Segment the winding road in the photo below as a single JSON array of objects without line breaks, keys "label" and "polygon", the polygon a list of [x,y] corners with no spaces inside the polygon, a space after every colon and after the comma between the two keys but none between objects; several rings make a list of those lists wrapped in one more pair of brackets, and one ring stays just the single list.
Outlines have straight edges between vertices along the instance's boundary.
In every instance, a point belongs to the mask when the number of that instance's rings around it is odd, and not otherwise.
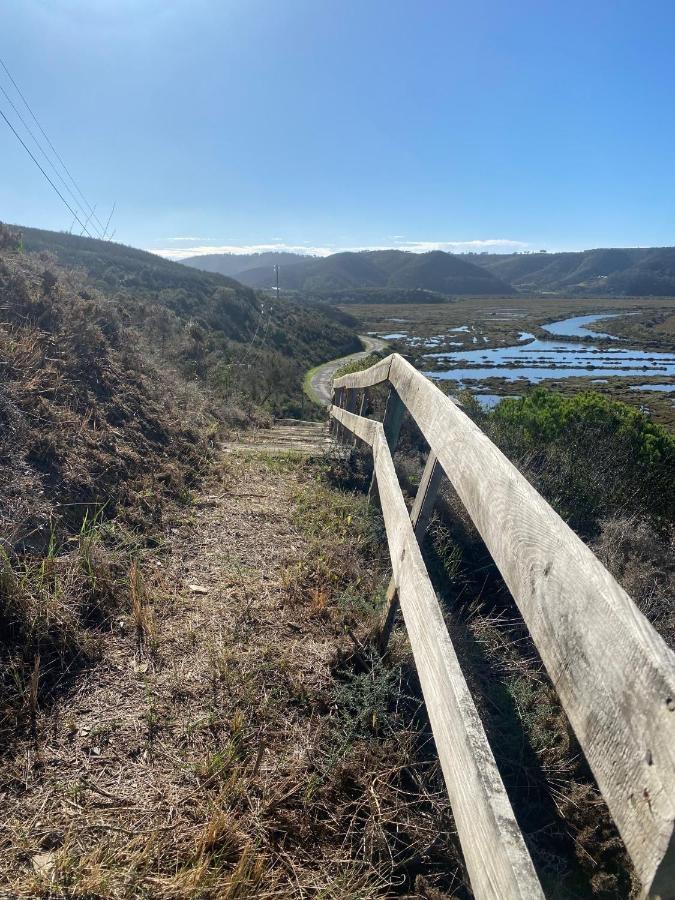
[{"label": "winding road", "polygon": [[365,358],[371,353],[384,350],[387,345],[385,340],[365,335],[358,335],[364,346],[364,350],[322,364],[311,374],[308,385],[310,393],[315,400],[325,406],[330,406],[332,395],[332,383],[336,371],[347,363]]}]

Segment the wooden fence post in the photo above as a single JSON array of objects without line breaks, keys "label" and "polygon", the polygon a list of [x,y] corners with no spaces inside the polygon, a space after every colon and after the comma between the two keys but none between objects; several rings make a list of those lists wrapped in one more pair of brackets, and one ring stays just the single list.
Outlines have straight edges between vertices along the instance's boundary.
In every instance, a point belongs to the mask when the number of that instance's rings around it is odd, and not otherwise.
[{"label": "wooden fence post", "polygon": [[[405,408],[396,390],[392,387],[389,392],[382,424],[384,430],[384,434],[391,453],[393,455],[398,441]],[[368,493],[368,503],[377,502],[376,485],[376,476],[374,470]]]},{"label": "wooden fence post", "polygon": [[[410,515],[412,525],[417,541],[421,544],[429,524],[438,492],[444,473],[434,452],[430,451],[418,488]],[[385,611],[380,628],[378,642],[380,651],[383,655],[386,650],[393,626],[398,606],[398,593],[393,575],[387,588]]]},{"label": "wooden fence post", "polygon": [[[360,417],[364,417],[367,415],[368,403],[368,389],[364,388],[361,395],[361,401],[360,401],[358,414]],[[352,446],[355,447],[358,439],[356,435],[353,436]]]},{"label": "wooden fence post", "polygon": [[[333,390],[333,405],[342,409],[344,405],[344,395],[347,389],[343,387],[339,387]],[[333,419],[333,436],[336,443],[340,443],[343,428],[337,419]]]}]

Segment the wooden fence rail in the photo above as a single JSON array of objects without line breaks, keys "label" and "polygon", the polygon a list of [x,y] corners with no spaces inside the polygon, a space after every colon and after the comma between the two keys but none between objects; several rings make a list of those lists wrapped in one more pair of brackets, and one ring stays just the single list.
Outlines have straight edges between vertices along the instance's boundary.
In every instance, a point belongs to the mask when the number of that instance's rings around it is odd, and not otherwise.
[{"label": "wooden fence rail", "polygon": [[[587,547],[488,438],[447,396],[396,353],[365,370],[335,379],[332,413],[341,440],[351,433],[372,446],[376,484],[386,527],[393,572],[385,630],[391,627],[397,596],[407,627],[472,886],[476,897],[538,897],[542,894],[476,710],[463,677],[420,553],[418,540],[428,522],[442,468],[464,504],[513,595],[586,756],[640,878],[643,897],[675,898],[675,656],[628,596]],[[405,407],[419,427],[431,451],[410,521],[391,460]],[[386,382],[391,386],[383,424],[356,415],[356,392]]]}]

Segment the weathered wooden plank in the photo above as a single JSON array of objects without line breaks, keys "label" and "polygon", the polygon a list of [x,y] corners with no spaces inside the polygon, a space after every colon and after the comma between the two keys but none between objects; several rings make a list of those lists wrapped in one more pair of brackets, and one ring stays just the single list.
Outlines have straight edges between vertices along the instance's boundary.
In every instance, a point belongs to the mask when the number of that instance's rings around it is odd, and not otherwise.
[{"label": "weathered wooden plank", "polygon": [[[474,895],[478,898],[536,900],[544,896],[506,793],[479,716],[464,677],[424,564],[416,535],[401,492],[382,424],[361,418],[340,409],[334,409],[332,415],[372,447],[394,578],[415,661]],[[425,501],[420,497],[420,514]]]},{"label": "weathered wooden plank", "polygon": [[[368,395],[368,390],[364,388],[361,392],[361,398],[359,406],[359,410],[358,414],[361,418],[367,415],[367,413],[369,400]],[[357,439],[356,434],[353,437],[353,446],[355,446]]]},{"label": "weathered wooden plank", "polygon": [[647,892],[669,844],[675,818],[675,656],[623,590],[593,554],[480,429],[437,388],[397,354],[389,367],[391,381],[430,445],[481,534],[520,609]]},{"label": "weathered wooden plank", "polygon": [[335,388],[341,387],[352,388],[366,388],[387,381],[389,374],[389,369],[394,356],[392,354],[365,370],[348,374],[335,379],[333,383]]},{"label": "weathered wooden plank", "polygon": [[[394,389],[390,387],[382,423],[386,439],[391,452],[394,453],[399,438],[405,407]],[[374,470],[368,492],[368,502],[377,502],[376,483],[376,474]]]},{"label": "weathered wooden plank", "polygon": [[[355,389],[344,388],[344,402],[343,407],[349,412],[355,412],[357,399]],[[344,428],[341,437],[342,442],[353,447],[354,437],[348,429]]]},{"label": "weathered wooden plank", "polygon": [[349,413],[339,407],[333,406],[330,411],[330,415],[340,423],[344,425],[360,439],[372,447],[376,429],[382,427],[381,423]]},{"label": "weathered wooden plank", "polygon": [[[430,520],[437,495],[443,476],[443,469],[438,463],[436,455],[431,451],[428,456],[410,514],[410,519],[417,541],[421,545]],[[388,587],[385,599],[385,613],[380,627],[379,644],[381,653],[386,649],[393,626],[398,605],[398,595],[395,578],[393,576]]]},{"label": "weathered wooden plank", "polygon": [[[333,389],[333,403],[337,408],[345,408],[345,399],[348,392],[345,387],[338,386]],[[337,444],[342,443],[345,437],[345,433],[344,429],[339,422],[333,419],[334,429],[334,437]]]}]

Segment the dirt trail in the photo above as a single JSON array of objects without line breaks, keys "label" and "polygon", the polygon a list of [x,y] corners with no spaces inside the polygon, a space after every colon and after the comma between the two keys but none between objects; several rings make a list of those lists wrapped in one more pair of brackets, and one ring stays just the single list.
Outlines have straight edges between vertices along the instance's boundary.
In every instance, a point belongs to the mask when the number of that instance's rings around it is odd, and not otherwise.
[{"label": "dirt trail", "polygon": [[[293,525],[290,513],[301,476],[299,469],[229,452],[197,500],[185,522],[173,530],[145,582],[146,603],[140,615],[119,614],[103,639],[102,661],[79,677],[53,708],[38,715],[37,743],[26,741],[7,764],[0,789],[5,820],[0,835],[0,886],[15,896],[45,896],[49,884],[75,886],[76,896],[230,896],[208,862],[209,829],[214,829],[213,802],[228,810],[234,801],[243,806],[228,824],[228,872],[243,866],[251,883],[268,882],[262,863],[248,861],[249,837],[284,803],[284,794],[304,784],[300,770],[312,741],[308,716],[279,700],[279,691],[307,697],[329,677],[329,660],[335,648],[322,625],[289,600],[284,580],[287,566],[302,557],[305,540]],[[209,875],[211,888],[202,893],[200,866]]]},{"label": "dirt trail", "polygon": [[330,405],[332,396],[332,384],[335,373],[339,368],[347,363],[365,358],[374,351],[382,351],[387,345],[384,340],[366,335],[359,335],[360,339],[364,345],[364,350],[326,363],[320,366],[313,372],[309,381],[311,391],[318,402],[325,406]]}]

